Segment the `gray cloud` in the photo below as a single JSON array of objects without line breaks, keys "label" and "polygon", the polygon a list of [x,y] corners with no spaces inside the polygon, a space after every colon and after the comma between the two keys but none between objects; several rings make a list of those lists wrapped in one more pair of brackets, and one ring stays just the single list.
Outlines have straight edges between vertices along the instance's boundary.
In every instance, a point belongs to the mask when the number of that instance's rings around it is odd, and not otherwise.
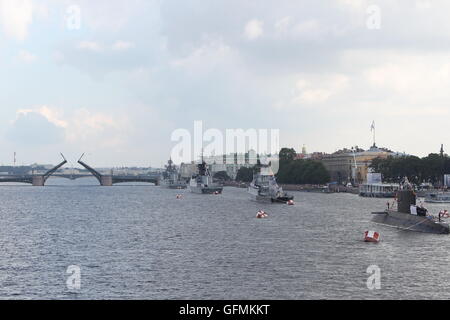
[{"label": "gray cloud", "polygon": [[7,138],[12,142],[22,145],[30,145],[34,146],[41,145],[51,145],[60,143],[64,141],[64,129],[50,122],[41,114],[33,112],[31,112],[24,114],[19,114],[18,118],[12,125],[7,132]]},{"label": "gray cloud", "polygon": [[[10,71],[29,89],[27,96],[0,97],[2,104],[14,104],[14,110],[0,111],[3,118],[10,120],[16,109],[31,105],[52,105],[64,111],[85,108],[93,114],[129,115],[131,130],[120,130],[121,149],[123,156],[160,163],[170,151],[170,132],[178,127],[191,128],[193,120],[204,120],[206,127],[227,128],[248,127],[281,128],[282,144],[299,147],[303,143],[317,151],[332,151],[344,145],[369,145],[371,137],[368,127],[374,118],[379,124],[379,137],[387,146],[412,153],[426,153],[427,139],[450,139],[446,131],[435,130],[437,122],[443,128],[448,109],[450,77],[449,56],[450,42],[449,1],[377,0],[381,15],[381,29],[372,31],[366,27],[367,9],[374,2],[363,0],[306,1],[291,0],[271,1],[168,0],[164,1],[78,1],[83,13],[82,30],[73,32],[52,28],[49,35],[37,31],[29,32],[25,48],[39,56],[39,60],[27,69],[22,66],[12,66]],[[28,127],[42,127],[42,134],[58,137],[59,128],[36,120],[19,119],[10,131],[19,129],[23,137]],[[117,135],[111,125],[102,129],[101,139],[91,139],[94,134],[87,132],[83,148],[94,150],[101,141]],[[65,6],[73,3],[48,0],[50,24],[63,19],[51,15],[65,12]],[[256,19],[261,27],[259,37],[248,37],[245,33],[247,22]],[[428,133],[406,142],[395,134],[400,126],[409,137],[416,135],[415,127]],[[7,61],[9,51],[16,56],[20,49],[5,41],[8,50],[2,50],[2,61]],[[97,159],[114,162],[118,156],[106,148]],[[133,44],[116,51],[113,46],[119,42]],[[58,63],[45,55],[55,51]],[[31,132],[41,131],[31,128],[26,141],[33,139]],[[0,75],[0,82],[8,83],[9,77]],[[72,149],[81,148],[73,142]],[[8,137],[22,136],[18,132]]]}]

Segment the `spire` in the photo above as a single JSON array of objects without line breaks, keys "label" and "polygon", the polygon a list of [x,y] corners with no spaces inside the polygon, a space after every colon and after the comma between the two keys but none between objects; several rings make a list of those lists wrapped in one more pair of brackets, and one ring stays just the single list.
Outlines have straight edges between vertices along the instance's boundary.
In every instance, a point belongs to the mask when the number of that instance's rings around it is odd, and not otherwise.
[{"label": "spire", "polygon": [[376,144],[375,133],[375,122],[374,119],[371,126],[371,130],[373,133],[373,147],[376,148]]},{"label": "spire", "polygon": [[443,144],[441,144],[440,155],[442,158],[444,155],[444,153]]}]

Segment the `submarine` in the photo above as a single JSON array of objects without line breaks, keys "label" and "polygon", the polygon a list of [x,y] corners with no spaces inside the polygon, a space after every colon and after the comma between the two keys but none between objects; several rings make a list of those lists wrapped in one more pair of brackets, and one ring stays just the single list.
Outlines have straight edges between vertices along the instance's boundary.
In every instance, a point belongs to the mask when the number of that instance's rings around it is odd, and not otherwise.
[{"label": "submarine", "polygon": [[413,190],[408,188],[409,189],[398,190],[396,195],[397,203],[397,211],[388,208],[388,209],[382,212],[372,212],[373,216],[372,221],[376,223],[395,227],[399,229],[419,232],[439,234],[450,234],[450,229],[449,224],[445,222],[440,212],[437,217],[428,214],[427,209],[416,205],[416,195]]}]

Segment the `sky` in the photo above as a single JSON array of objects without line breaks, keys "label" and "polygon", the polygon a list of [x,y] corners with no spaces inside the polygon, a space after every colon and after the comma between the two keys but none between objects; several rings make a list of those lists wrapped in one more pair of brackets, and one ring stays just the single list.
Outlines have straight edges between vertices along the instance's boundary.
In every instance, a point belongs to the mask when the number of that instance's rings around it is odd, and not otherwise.
[{"label": "sky", "polygon": [[375,120],[377,145],[420,156],[439,151],[441,143],[450,147],[450,132],[447,119],[450,114],[450,2],[445,0],[325,0],[321,1],[293,0],[157,0],[78,0],[0,0],[0,164],[11,165],[16,151],[18,164],[58,163],[60,151],[73,163],[85,152],[87,162],[95,166],[162,166],[177,143],[171,140],[171,134],[180,127],[192,131],[196,120],[202,121],[204,127],[222,130],[238,128],[280,129],[280,147],[292,147],[299,151],[304,144],[308,151],[333,152],[344,147],[359,146],[367,149],[372,143],[371,123]]}]

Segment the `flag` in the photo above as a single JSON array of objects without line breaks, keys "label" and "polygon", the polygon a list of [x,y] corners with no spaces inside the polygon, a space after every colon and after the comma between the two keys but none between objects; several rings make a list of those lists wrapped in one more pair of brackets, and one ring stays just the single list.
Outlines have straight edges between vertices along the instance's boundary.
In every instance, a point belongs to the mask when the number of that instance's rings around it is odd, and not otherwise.
[{"label": "flag", "polygon": [[371,131],[375,130],[375,123],[373,120],[371,127]]}]

